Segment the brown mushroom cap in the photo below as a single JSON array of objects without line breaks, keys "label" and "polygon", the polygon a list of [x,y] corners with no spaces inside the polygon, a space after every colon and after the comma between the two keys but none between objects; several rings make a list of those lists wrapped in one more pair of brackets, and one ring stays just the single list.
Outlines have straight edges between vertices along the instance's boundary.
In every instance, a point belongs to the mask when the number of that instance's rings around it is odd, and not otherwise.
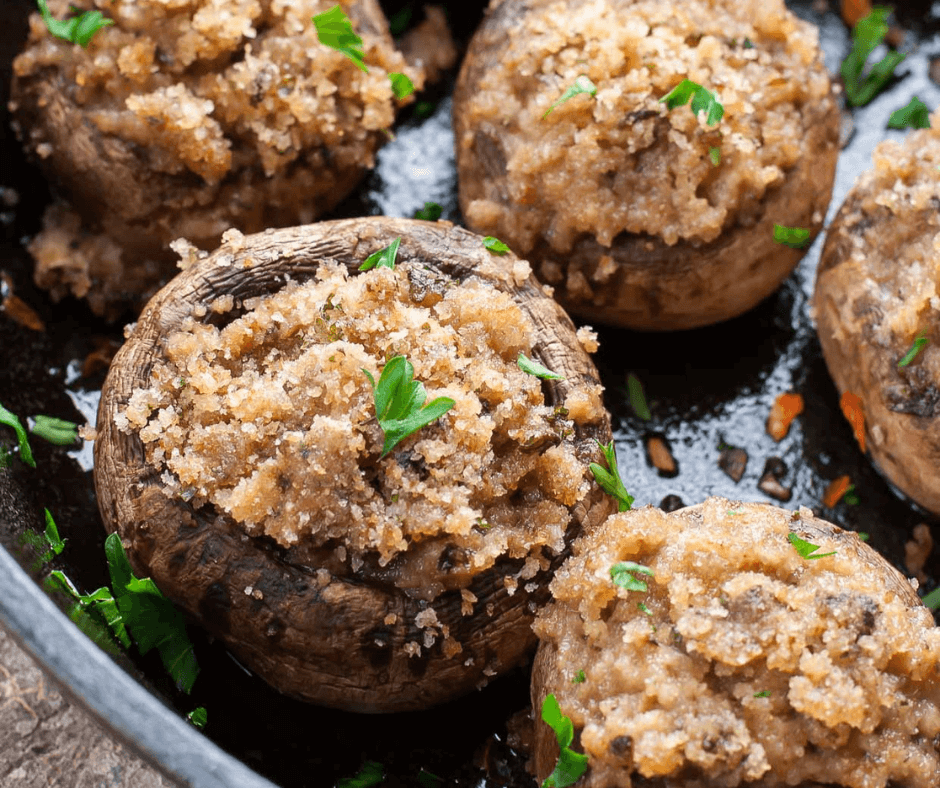
[{"label": "brown mushroom cap", "polygon": [[[940,767],[940,632],[909,581],[855,535],[816,518],[808,508],[793,513],[773,506],[714,499],[668,514],[651,507],[615,515],[573,545],[573,556],[556,575],[551,587],[555,601],[542,610],[535,625],[540,641],[532,681],[532,702],[537,714],[549,692],[574,725],[574,749],[590,756],[583,788],[651,786],[658,788],[777,787],[820,783],[848,788],[934,788]],[[535,769],[540,782],[554,769],[559,750],[553,731],[539,719],[536,725]],[[648,583],[648,592],[630,591],[612,583],[611,566],[628,560],[652,569],[656,576],[634,575]],[[789,533],[818,547],[818,560],[804,559],[789,541]],[[580,669],[585,681],[572,683]]]},{"label": "brown mushroom cap", "polygon": [[[773,242],[774,223],[819,232],[830,197],[838,151],[838,112],[813,26],[799,20],[777,1],[663,3],[658,0],[579,0],[567,4],[537,0],[495,2],[472,41],[455,90],[454,112],[461,207],[469,228],[498,237],[532,262],[539,279],[555,287],[555,295],[571,313],[630,328],[661,330],[696,327],[724,320],[746,311],[775,290],[795,266],[804,252]],[[706,126],[686,106],[667,111],[660,100],[685,77],[717,92],[726,109],[719,125]],[[576,95],[543,115],[581,75],[586,75],[597,89],[596,96]],[[718,166],[710,157],[720,150]]]},{"label": "brown mushroom cap", "polygon": [[[363,41],[368,74],[343,54],[320,43],[310,18],[336,4],[326,0],[280,3],[243,0],[221,3],[197,0],[169,5],[159,0],[110,0],[97,3],[115,23],[98,31],[85,50],[51,35],[37,13],[31,17],[28,47],[15,59],[11,106],[19,136],[66,202],[55,202],[46,212],[43,231],[29,245],[37,264],[36,281],[59,298],[67,294],[86,297],[96,313],[114,316],[129,305],[138,308],[175,270],[168,243],[183,236],[205,249],[217,246],[223,231],[234,225],[246,233],[315,220],[347,195],[370,167],[400,104],[393,96],[388,73],[405,72],[421,87],[424,73],[408,65],[395,47],[377,0],[355,0],[342,6]],[[49,0],[50,10],[59,19],[69,11],[67,0]]]},{"label": "brown mushroom cap", "polygon": [[[940,338],[940,302],[936,293],[940,276],[940,217],[937,210],[940,194],[937,169],[940,164],[940,117],[933,115],[931,128],[911,132],[901,144],[892,140],[881,143],[873,154],[873,168],[859,178],[830,226],[817,274],[814,303],[819,336],[826,363],[840,394],[850,392],[861,398],[865,421],[866,447],[877,467],[898,488],[928,510],[940,514]],[[921,335],[928,341],[906,367],[897,366]]]},{"label": "brown mushroom cap", "polygon": [[[593,483],[587,464],[601,460],[597,442],[610,440],[609,418],[600,403],[598,375],[567,315],[544,293],[524,261],[487,252],[478,236],[443,223],[378,218],[336,221],[245,236],[234,233],[220,249],[186,269],[150,301],[112,365],[102,393],[95,450],[95,480],[105,527],[120,534],[136,571],[151,576],[164,593],[225,644],[240,661],[283,692],[312,702],[359,711],[398,711],[419,709],[462,695],[526,659],[536,643],[530,628],[536,606],[547,597],[547,581],[567,553],[567,542],[602,519],[613,509],[610,499]],[[335,541],[283,543],[240,525],[219,506],[184,500],[149,459],[140,431],[122,429],[133,393],[151,386],[153,372],[166,356],[166,340],[186,324],[229,324],[246,312],[245,301],[299,286],[321,276],[328,267],[345,266],[352,281],[363,258],[401,237],[397,268],[380,276],[406,272],[412,282],[411,301],[428,300],[427,283],[456,290],[477,282],[509,296],[535,327],[536,342],[528,355],[566,378],[539,382],[546,406],[558,408],[584,390],[597,400],[544,445],[523,449],[544,458],[554,447],[575,461],[580,493],[566,505],[551,503],[568,521],[550,524],[564,536],[554,548],[542,543],[527,556],[516,551],[499,556],[485,571],[448,573],[448,534],[427,536],[387,562],[366,550],[355,568]],[[554,493],[531,474],[502,495],[524,518]],[[396,586],[394,579],[407,561],[414,561],[435,593]],[[416,650],[406,645],[423,643],[421,613],[445,636]],[[399,462],[399,449],[383,459],[362,453],[362,466]],[[212,312],[221,297],[233,307],[227,314]],[[436,429],[448,439],[444,418]],[[374,431],[374,421],[356,428]]]}]

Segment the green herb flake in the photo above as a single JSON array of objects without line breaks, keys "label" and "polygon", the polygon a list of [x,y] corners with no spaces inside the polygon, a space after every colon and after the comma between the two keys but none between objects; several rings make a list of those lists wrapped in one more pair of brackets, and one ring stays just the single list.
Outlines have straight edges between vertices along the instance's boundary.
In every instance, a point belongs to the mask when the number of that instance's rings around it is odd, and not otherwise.
[{"label": "green herb flake", "polygon": [[691,110],[697,116],[700,111],[704,111],[706,115],[706,124],[710,126],[718,124],[724,115],[724,108],[713,93],[702,86],[688,79],[685,79],[659,100],[665,104],[669,110],[685,105],[691,100]]},{"label": "green herb flake", "polygon": [[378,762],[366,760],[356,775],[352,777],[339,779],[336,784],[336,788],[368,788],[381,784],[384,778],[383,766]]},{"label": "green herb flake", "polygon": [[593,97],[596,95],[597,88],[591,80],[586,75],[582,74],[577,77],[572,85],[567,88],[562,94],[546,111],[542,116],[542,119],[546,118],[553,110],[570,99],[580,94],[587,94]]},{"label": "green herb flake", "polygon": [[928,609],[933,611],[940,608],[940,586],[929,593],[922,597],[921,601]]},{"label": "green herb flake", "polygon": [[775,242],[780,243],[795,249],[803,248],[808,242],[810,238],[810,230],[805,228],[782,226],[784,225],[774,224],[773,237]]},{"label": "green herb flake", "polygon": [[577,684],[584,683],[586,680],[585,670],[581,669],[577,673],[571,680],[571,684]]},{"label": "green herb flake", "polygon": [[443,782],[443,778],[428,771],[422,768],[417,775],[417,781],[422,788],[435,788],[438,784]]},{"label": "green herb flake", "polygon": [[482,245],[492,253],[499,255],[503,255],[509,252],[510,250],[508,246],[497,238],[490,236],[483,238]]},{"label": "green herb flake", "polygon": [[926,335],[926,329],[923,329],[916,337],[911,347],[906,353],[898,362],[898,368],[902,368],[911,364],[916,357],[928,343],[928,339]]},{"label": "green herb flake", "polygon": [[631,407],[636,415],[643,420],[648,421],[652,418],[647,403],[643,387],[639,379],[631,372],[627,378],[627,389],[628,397]]},{"label": "green herb flake", "polygon": [[849,505],[860,505],[860,500],[856,492],[855,484],[850,484],[843,495],[842,501]]},{"label": "green herb flake", "polygon": [[602,489],[617,500],[619,513],[630,509],[635,499],[625,488],[619,474],[613,440],[606,446],[597,441],[598,445],[602,451],[608,467],[607,470],[597,463],[591,463],[589,467],[595,479]]},{"label": "green herb flake", "polygon": [[893,112],[889,119],[888,128],[897,129],[913,128],[922,129],[930,127],[929,110],[926,104],[920,100],[917,96],[913,96],[910,102],[904,107]]},{"label": "green herb flake", "polygon": [[414,114],[418,119],[423,119],[431,116],[437,107],[433,102],[427,101],[418,101],[414,107]]},{"label": "green herb flake", "polygon": [[368,69],[364,62],[363,41],[354,31],[350,20],[338,4],[327,11],[312,17],[320,43],[337,51],[349,58],[362,71],[368,73]]},{"label": "green herb flake", "polygon": [[588,761],[588,756],[574,751],[570,749],[574,734],[573,725],[569,717],[562,715],[558,702],[553,694],[548,694],[542,703],[541,718],[554,731],[560,748],[559,759],[553,772],[543,781],[542,788],[565,788],[574,784],[586,772]]},{"label": "green herb flake", "polygon": [[530,359],[520,352],[517,359],[517,365],[522,371],[526,373],[542,379],[557,380],[565,380],[564,376],[558,374],[550,370],[539,363]]},{"label": "green herb flake", "polygon": [[205,707],[199,706],[187,715],[187,719],[197,728],[201,730],[205,728],[207,721],[207,712]]},{"label": "green herb flake", "polygon": [[400,237],[394,240],[390,245],[369,255],[359,267],[359,271],[365,271],[374,268],[386,267],[390,269],[394,269],[398,251],[401,241]]},{"label": "green herb flake", "polygon": [[413,5],[409,4],[399,10],[389,18],[389,31],[393,37],[397,37],[404,33],[411,21],[413,14]]},{"label": "green herb flake", "polygon": [[44,564],[63,551],[65,544],[65,540],[61,539],[54,519],[47,507],[44,511],[46,527],[44,534],[45,541],[49,548],[47,552],[39,558],[40,562]]},{"label": "green herb flake", "polygon": [[[123,618],[111,590],[107,587],[102,587],[89,594],[80,594],[71,581],[62,571],[54,570],[46,582],[47,589],[62,591],[76,603],[76,608],[91,614],[109,627],[114,636],[124,648],[130,648],[131,642]],[[69,615],[75,620],[75,608]]]},{"label": "green herb flake", "polygon": [[31,428],[31,433],[55,445],[66,446],[75,444],[78,440],[78,424],[73,422],[43,415],[38,415],[33,417]]},{"label": "green herb flake", "polygon": [[373,387],[376,415],[385,438],[381,457],[385,457],[401,440],[441,417],[456,404],[452,398],[440,397],[425,405],[427,395],[423,384],[413,380],[414,369],[404,356],[396,356],[387,362],[377,384],[371,373],[362,369]]},{"label": "green herb flake", "polygon": [[820,547],[802,539],[794,533],[788,533],[788,539],[801,557],[807,560],[814,560],[837,554],[837,551],[833,551],[819,554],[815,554]]},{"label": "green herb flake", "polygon": [[755,48],[755,46],[752,41],[748,38],[745,38],[743,43],[743,47],[746,49],[751,49]]},{"label": "green herb flake", "polygon": [[610,568],[610,575],[614,584],[629,591],[648,592],[648,586],[646,582],[638,579],[634,576],[634,572],[652,577],[655,575],[654,571],[650,568],[631,561],[616,563]]},{"label": "green herb flake", "polygon": [[640,612],[649,617],[652,617],[652,611],[642,602],[637,603],[637,608]]},{"label": "green herb flake", "polygon": [[156,648],[165,668],[176,683],[177,687],[188,694],[191,690],[199,670],[192,644],[187,635],[183,616],[161,592],[151,578],[135,578],[118,535],[113,533],[105,540],[105,549],[114,597],[121,616],[142,655]]},{"label": "green herb flake", "polygon": [[104,27],[116,24],[113,20],[105,17],[97,10],[87,11],[75,17],[61,21],[54,18],[48,8],[46,0],[36,0],[44,22],[50,33],[54,36],[79,45],[86,48],[96,33]]},{"label": "green herb flake", "polygon": [[26,431],[19,419],[13,413],[9,411],[0,403],[0,424],[8,426],[14,429],[18,440],[19,450],[21,459],[29,466],[35,468],[36,464],[31,451]]},{"label": "green herb flake", "polygon": [[442,206],[435,202],[425,202],[423,208],[419,209],[414,213],[413,218],[428,221],[437,221],[442,216]]},{"label": "green herb flake", "polygon": [[858,22],[852,31],[853,49],[841,64],[841,72],[845,86],[847,100],[854,106],[862,106],[869,103],[885,86],[893,76],[895,70],[905,58],[905,54],[890,50],[883,58],[865,73],[868,58],[877,47],[882,43],[889,28],[887,21],[890,9],[876,6],[869,14]]},{"label": "green herb flake", "polygon": [[772,694],[770,690],[764,690],[753,694],[753,698],[769,698]]},{"label": "green herb flake", "polygon": [[390,80],[393,93],[397,100],[401,100],[408,97],[414,93],[414,85],[412,81],[405,73],[393,72],[388,75]]},{"label": "green herb flake", "polygon": [[713,166],[718,167],[721,161],[721,151],[719,147],[710,147],[708,152],[709,158]]},{"label": "green herb flake", "polygon": [[866,532],[857,532],[857,535],[860,541],[865,542],[869,541],[870,535]]}]

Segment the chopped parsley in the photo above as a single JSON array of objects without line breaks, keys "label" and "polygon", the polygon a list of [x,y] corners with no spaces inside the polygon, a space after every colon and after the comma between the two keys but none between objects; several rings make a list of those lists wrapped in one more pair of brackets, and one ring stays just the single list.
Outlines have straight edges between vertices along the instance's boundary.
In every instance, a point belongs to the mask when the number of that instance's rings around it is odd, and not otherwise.
[{"label": "chopped parsley", "polygon": [[857,494],[856,489],[854,484],[850,484],[845,492],[843,499],[844,502],[849,505],[860,505],[860,500]]},{"label": "chopped parsley", "polygon": [[571,683],[576,684],[585,683],[586,679],[585,671],[582,669],[577,672],[577,674],[571,679]]},{"label": "chopped parsley", "polygon": [[932,611],[940,608],[940,586],[924,596],[921,600],[926,607]]},{"label": "chopped parsley", "polygon": [[774,224],[773,236],[775,242],[780,243],[795,249],[803,248],[808,242],[810,237],[810,230],[805,228],[782,226],[784,225]]},{"label": "chopped parsley", "polygon": [[384,779],[384,774],[382,765],[377,762],[368,760],[365,761],[356,775],[352,777],[340,779],[336,784],[336,788],[370,788],[373,786],[380,785]]},{"label": "chopped parsley", "polygon": [[0,403],[0,424],[8,426],[14,429],[17,437],[21,459],[29,466],[35,468],[36,464],[31,451],[26,431],[19,419]]},{"label": "chopped parsley", "polygon": [[768,698],[772,695],[770,690],[764,690],[753,694],[753,698]]},{"label": "chopped parsley", "polygon": [[917,96],[913,96],[909,103],[904,107],[893,112],[890,117],[888,123],[888,127],[894,129],[914,128],[921,129],[930,127],[929,110],[926,104],[920,100]]},{"label": "chopped parsley", "polygon": [[713,93],[702,86],[688,79],[685,79],[659,100],[665,104],[669,110],[685,105],[691,100],[691,110],[697,117],[701,110],[706,113],[706,123],[711,126],[719,123],[724,113],[724,108]]},{"label": "chopped parsley", "polygon": [[205,707],[199,706],[187,715],[187,719],[197,728],[201,730],[204,729],[207,722],[207,712]]},{"label": "chopped parsley", "polygon": [[520,351],[517,360],[517,364],[520,369],[526,373],[542,379],[561,380],[565,380],[564,376],[558,374],[550,370],[539,363],[528,358]]},{"label": "chopped parsley", "polygon": [[588,756],[569,749],[574,737],[574,729],[570,718],[561,714],[559,704],[553,694],[548,694],[542,703],[541,716],[542,720],[551,727],[556,736],[560,748],[559,758],[554,770],[542,783],[542,788],[565,788],[574,784],[586,772],[588,761]]},{"label": "chopped parsley", "polygon": [[640,612],[649,617],[652,617],[652,612],[647,605],[642,602],[637,603],[637,608]]},{"label": "chopped parsley", "polygon": [[354,32],[350,19],[346,15],[338,4],[327,11],[312,17],[320,43],[337,51],[344,55],[354,62],[356,66],[364,72],[368,73],[368,69],[364,62],[363,39]]},{"label": "chopped parsley", "polygon": [[906,353],[898,362],[898,368],[902,368],[911,364],[916,357],[927,344],[929,340],[926,335],[926,329],[923,329],[916,337],[911,347]]},{"label": "chopped parsley", "polygon": [[613,440],[607,445],[597,442],[602,451],[609,469],[604,468],[597,463],[591,463],[589,467],[595,479],[602,489],[617,500],[619,512],[630,510],[634,499],[625,488],[619,474]]},{"label": "chopped parsley", "polygon": [[414,213],[413,218],[429,221],[436,221],[442,216],[442,206],[435,202],[425,202],[423,208],[419,209]]},{"label": "chopped parsley", "polygon": [[364,271],[374,268],[388,267],[386,268],[394,269],[398,251],[401,241],[400,237],[394,240],[390,245],[369,255],[357,270]]},{"label": "chopped parsley", "polygon": [[866,532],[857,532],[857,535],[860,541],[865,542],[869,541],[870,535]]},{"label": "chopped parsley", "polygon": [[47,507],[44,511],[46,527],[43,535],[45,542],[49,549],[39,558],[40,564],[45,564],[55,556],[60,554],[64,548],[65,544],[65,540],[61,539],[59,534],[53,517]]},{"label": "chopped parsley", "polygon": [[504,243],[498,239],[492,236],[488,236],[483,239],[482,244],[484,247],[492,253],[499,255],[504,255],[510,251],[509,247]]},{"label": "chopped parsley", "polygon": [[627,388],[628,396],[631,407],[636,415],[643,420],[648,421],[652,418],[647,403],[642,384],[638,378],[631,372],[627,378]]},{"label": "chopped parsley", "polygon": [[395,356],[387,362],[377,384],[372,374],[366,370],[362,370],[368,378],[373,389],[377,420],[384,434],[384,443],[381,457],[385,457],[400,441],[439,418],[456,404],[452,398],[440,397],[425,405],[427,395],[423,384],[413,380],[414,368],[404,356]]},{"label": "chopped parsley", "polygon": [[414,91],[414,85],[412,81],[405,73],[393,72],[388,75],[390,80],[393,93],[396,99],[401,100],[411,95]]},{"label": "chopped parsley", "polygon": [[116,24],[113,20],[103,16],[99,10],[86,11],[78,16],[62,21],[54,18],[48,8],[46,0],[36,0],[44,22],[50,33],[54,36],[79,45],[86,48],[96,33],[104,27]]},{"label": "chopped parsley", "polygon": [[648,586],[646,582],[635,577],[634,573],[646,575],[651,577],[655,576],[654,570],[643,565],[630,561],[625,561],[613,565],[610,570],[610,575],[614,584],[629,591],[648,592]]},{"label": "chopped parsley", "polygon": [[885,56],[865,73],[868,58],[883,41],[888,31],[887,18],[891,10],[883,7],[876,7],[856,24],[852,31],[853,49],[841,64],[841,71],[848,101],[852,106],[862,106],[869,103],[885,86],[893,76],[896,68],[905,59],[906,55],[895,51],[888,51]]},{"label": "chopped parsley", "polygon": [[78,425],[73,422],[43,415],[33,416],[33,423],[30,429],[31,433],[55,445],[73,445],[78,439]]},{"label": "chopped parsley", "polygon": [[720,163],[721,159],[721,151],[719,147],[710,147],[708,152],[709,158],[713,166],[717,167]]},{"label": "chopped parsley", "polygon": [[591,80],[586,75],[582,74],[577,77],[572,85],[567,88],[562,94],[545,112],[542,116],[542,120],[546,117],[557,107],[577,95],[582,94],[587,94],[593,97],[596,95],[597,88]]},{"label": "chopped parsley", "polygon": [[816,554],[820,547],[802,539],[794,533],[788,533],[788,539],[801,557],[807,560],[814,560],[837,554],[837,550],[826,553]]}]

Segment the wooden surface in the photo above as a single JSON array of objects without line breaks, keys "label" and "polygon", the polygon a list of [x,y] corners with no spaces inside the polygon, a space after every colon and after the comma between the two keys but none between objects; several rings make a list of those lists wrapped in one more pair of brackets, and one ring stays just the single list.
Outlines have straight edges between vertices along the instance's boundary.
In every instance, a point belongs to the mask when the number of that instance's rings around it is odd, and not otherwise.
[{"label": "wooden surface", "polygon": [[177,788],[170,782],[118,743],[85,712],[69,702],[30,657],[0,625],[0,787],[5,788],[39,788],[49,786],[60,788]]}]

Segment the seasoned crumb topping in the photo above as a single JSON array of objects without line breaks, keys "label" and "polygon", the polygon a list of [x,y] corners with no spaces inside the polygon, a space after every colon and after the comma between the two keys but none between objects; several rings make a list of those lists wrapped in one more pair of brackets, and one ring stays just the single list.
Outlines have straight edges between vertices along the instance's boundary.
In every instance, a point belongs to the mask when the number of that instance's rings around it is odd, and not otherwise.
[{"label": "seasoned crumb topping", "polygon": [[[650,507],[614,516],[574,545],[575,555],[556,575],[551,587],[556,601],[539,616],[535,630],[553,655],[547,687],[580,732],[580,744],[590,758],[589,787],[630,786],[633,770],[647,778],[695,775],[694,785],[738,786],[758,781],[769,788],[809,781],[855,788],[883,788],[887,785],[932,788],[940,771],[940,633],[927,609],[900,597],[885,577],[894,571],[861,542],[857,552],[821,540],[820,551],[837,553],[819,560],[803,560],[788,540],[789,530],[814,519],[808,509],[795,514],[774,507],[709,499],[698,511],[667,514]],[[611,566],[629,560],[653,569],[648,594],[619,588],[611,581]],[[585,682],[570,682],[583,669]]]},{"label": "seasoned crumb topping", "polygon": [[[708,243],[733,221],[746,220],[748,212],[807,152],[803,105],[820,101],[830,92],[830,79],[819,54],[817,29],[787,11],[782,0],[732,0],[665,3],[658,0],[581,0],[531,3],[515,16],[506,1],[492,11],[509,30],[504,51],[466,92],[458,148],[463,176],[483,168],[486,176],[472,194],[462,195],[469,225],[505,239],[517,253],[526,254],[540,237],[558,251],[567,251],[579,234],[588,233],[607,247],[620,232],[645,233],[673,245],[680,239]],[[685,106],[668,112],[660,100],[685,77],[715,93],[726,111],[719,126],[708,126]],[[578,95],[557,106],[546,118],[542,115],[583,73],[597,86],[596,96]],[[720,150],[720,165],[713,165],[709,149]]]},{"label": "seasoned crumb topping", "polygon": [[[574,507],[591,489],[586,464],[576,456],[571,439],[574,426],[604,419],[600,385],[571,381],[564,409],[546,405],[541,381],[518,368],[518,353],[532,354],[536,327],[510,296],[476,277],[430,290],[413,286],[426,273],[407,263],[350,277],[344,267],[325,263],[314,281],[245,302],[246,312],[220,329],[191,316],[182,330],[167,337],[149,388],[135,390],[119,419],[119,428],[140,433],[150,462],[164,473],[168,492],[221,508],[253,534],[267,534],[283,546],[337,542],[346,548],[354,565],[368,552],[377,552],[383,566],[414,544],[446,535],[449,561],[465,564],[471,574],[491,566],[498,556],[535,556],[544,548],[558,553]],[[396,355],[406,355],[430,400],[443,395],[457,402],[443,417],[401,442],[388,457],[380,459],[383,441],[366,369],[377,379],[386,361]]]}]

